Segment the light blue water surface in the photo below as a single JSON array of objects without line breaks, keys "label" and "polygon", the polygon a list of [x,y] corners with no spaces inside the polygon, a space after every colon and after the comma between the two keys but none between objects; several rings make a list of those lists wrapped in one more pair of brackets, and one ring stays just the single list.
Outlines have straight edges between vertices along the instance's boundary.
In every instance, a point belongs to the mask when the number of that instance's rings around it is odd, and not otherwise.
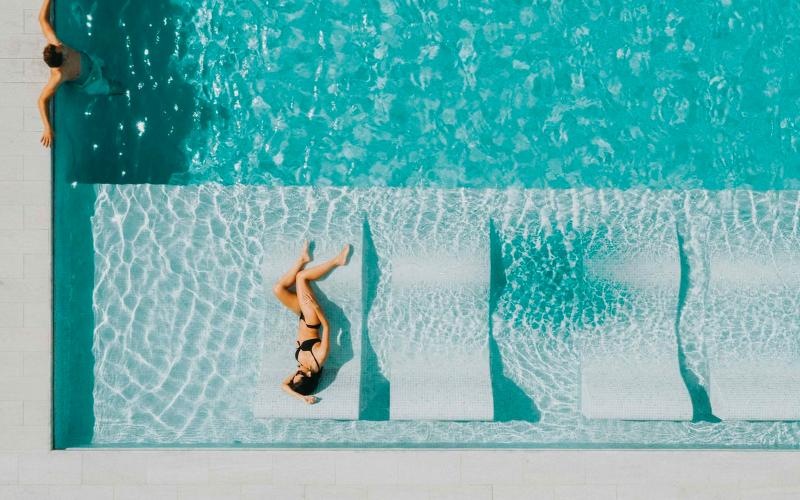
[{"label": "light blue water surface", "polygon": [[[694,211],[697,200],[711,196],[710,212],[739,207],[705,191],[683,194],[687,188],[779,190],[800,188],[798,149],[798,74],[800,9],[795,2],[510,2],[488,1],[271,2],[260,0],[106,2],[84,0],[57,5],[57,27],[65,42],[103,57],[109,73],[130,88],[127,97],[91,100],[66,87],[57,99],[56,198],[56,442],[65,445],[110,444],[290,444],[400,445],[697,446],[796,447],[800,442],[797,423],[590,422],[578,415],[576,337],[584,320],[607,313],[606,297],[586,295],[574,270],[581,253],[571,246],[577,216],[594,208],[573,206],[581,191],[518,191],[530,188],[646,188],[664,191],[671,220],[683,221],[688,262],[703,263],[688,222],[701,220],[707,210]],[[181,259],[187,235],[149,242],[140,235],[142,213],[155,222],[159,205],[98,184],[157,183],[193,185],[209,183],[233,184],[370,187],[480,188],[468,196],[495,190],[497,201],[484,207],[494,223],[493,308],[514,329],[497,333],[493,349],[508,405],[495,408],[506,422],[465,424],[370,421],[324,424],[311,434],[304,423],[249,420],[240,381],[254,380],[257,364],[224,361],[242,351],[225,352],[201,333],[215,326],[196,316],[191,367],[216,367],[226,373],[228,399],[213,408],[199,406],[199,394],[173,392],[177,406],[162,392],[156,396],[132,382],[147,373],[130,369],[149,351],[180,366],[185,353],[157,342],[136,348],[131,335],[157,332],[151,311],[169,311],[170,282],[159,288],[136,279],[163,277],[159,259]],[[704,389],[703,337],[698,326],[681,339],[689,389]],[[640,190],[619,203],[615,220],[634,220]],[[97,338],[98,318],[110,307],[117,336]],[[754,194],[766,207],[752,225],[770,225],[774,194]],[[689,313],[703,312],[704,288],[691,288]],[[183,220],[188,236],[208,222],[196,214]],[[258,340],[245,330],[225,334],[253,348]],[[645,242],[651,229],[638,222],[625,229]],[[236,217],[240,230],[256,231],[260,220]],[[419,196],[417,210],[439,210],[431,197]],[[191,199],[197,192],[177,190],[174,199]],[[357,215],[369,212],[358,194]],[[690,271],[702,286],[702,266]],[[152,420],[153,412],[173,417],[167,421]],[[221,187],[211,184],[199,192],[216,193]],[[119,382],[128,392],[105,391]],[[797,215],[784,207],[785,223]],[[181,388],[182,372],[169,382]],[[101,365],[103,353],[117,357]]]},{"label": "light blue water surface", "polygon": [[[755,192],[607,190],[474,190],[228,187],[205,183],[199,186],[100,185],[92,226],[95,252],[94,327],[93,443],[396,446],[528,446],[797,447],[800,443],[799,422],[718,421],[708,403],[717,354],[750,366],[778,368],[800,361],[800,320],[794,312],[800,303],[798,261],[791,249],[800,245],[800,192]],[[263,353],[277,349],[290,359],[294,331],[285,331],[286,342],[264,342],[275,323],[265,313],[272,283],[263,281],[261,265],[275,258],[274,245],[286,231],[321,239],[365,222],[366,239],[353,241],[363,255],[363,331],[348,334],[362,336],[359,421],[265,419],[254,417],[253,403],[263,384],[279,384],[278,378],[261,379]],[[459,348],[489,351],[494,422],[389,421],[389,405],[393,403],[392,363],[399,350],[415,349],[418,356],[439,352],[433,363],[454,367],[422,380],[434,388],[459,371]],[[678,379],[672,390],[683,395],[689,411],[685,421],[632,421],[585,418],[581,398],[581,369],[586,358],[606,360],[607,371],[623,380],[637,364]],[[487,318],[461,317],[458,291],[420,289],[396,302],[393,255],[434,258],[467,252],[482,234],[490,247],[473,250],[491,254]],[[726,260],[715,246],[764,264],[796,269],[784,286],[762,285],[738,298],[739,288],[715,290],[707,285],[710,270]],[[603,264],[602,252],[612,257],[617,276],[600,278],[591,269]],[[663,261],[668,271],[652,278],[638,265]],[[433,338],[419,336],[429,322],[438,325]],[[737,282],[736,272],[722,270],[714,275]],[[442,305],[434,312],[423,304],[425,298]],[[453,300],[435,302],[442,292]],[[657,400],[651,411],[664,412]]]}]

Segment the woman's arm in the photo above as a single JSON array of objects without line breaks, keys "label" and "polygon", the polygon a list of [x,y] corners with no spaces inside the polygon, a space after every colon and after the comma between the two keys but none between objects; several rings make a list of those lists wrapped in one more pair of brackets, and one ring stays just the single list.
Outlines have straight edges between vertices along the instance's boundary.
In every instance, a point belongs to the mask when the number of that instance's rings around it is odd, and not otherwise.
[{"label": "woman's arm", "polygon": [[50,8],[51,0],[45,0],[40,10],[39,17],[38,19],[43,33],[48,43],[55,45],[61,45],[60,40],[56,37],[55,31],[50,22]]},{"label": "woman's arm", "polygon": [[52,71],[50,79],[44,88],[38,100],[38,107],[41,119],[43,123],[43,129],[42,136],[40,141],[44,147],[50,147],[53,141],[53,133],[49,115],[49,101],[55,93],[58,87],[61,83],[61,73],[56,71]]},{"label": "woman's arm", "polygon": [[295,375],[296,374],[292,374],[282,381],[282,389],[288,394],[309,404],[315,404],[318,400],[316,397],[303,395],[294,391],[289,384]]}]

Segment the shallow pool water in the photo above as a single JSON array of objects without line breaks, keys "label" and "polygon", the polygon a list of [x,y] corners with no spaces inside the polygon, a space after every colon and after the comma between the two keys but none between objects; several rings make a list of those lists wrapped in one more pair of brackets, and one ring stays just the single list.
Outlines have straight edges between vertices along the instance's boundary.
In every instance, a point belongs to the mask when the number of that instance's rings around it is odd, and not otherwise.
[{"label": "shallow pool water", "polygon": [[[735,250],[749,249],[749,242],[736,241],[756,228],[764,245],[776,250],[786,241],[798,242],[798,193],[630,191],[608,190],[419,190],[328,188],[277,188],[207,184],[200,186],[99,186],[93,226],[95,246],[94,444],[269,444],[292,445],[615,446],[797,447],[800,429],[796,422],[720,422],[695,402],[696,422],[598,420],[584,417],[580,400],[582,361],[599,357],[621,367],[640,361],[655,366],[663,357],[686,372],[680,391],[707,398],[712,354],[776,365],[782,359],[797,360],[800,323],[791,313],[800,298],[796,287],[772,290],[772,307],[753,300],[754,310],[731,311],[716,303],[726,298],[698,277],[709,273],[709,242],[721,233]],[[265,351],[282,348],[291,356],[291,331],[284,342],[264,343],[273,321],[265,315],[265,302],[273,299],[260,271],[280,235],[299,230],[319,237],[365,223],[370,238],[352,242],[363,255],[363,332],[370,345],[359,353],[362,369],[358,421],[264,419],[253,417],[253,402],[262,385],[280,381],[259,379]],[[477,352],[489,344],[494,417],[492,422],[388,421],[392,392],[392,360],[399,351],[436,352],[440,363],[458,359],[458,349]],[[474,241],[488,244],[492,259],[483,338],[473,333],[481,330],[459,306],[458,291],[441,286],[449,301],[427,294],[442,307],[432,315],[422,302],[393,303],[397,264],[392,261],[398,247],[409,248],[417,259],[446,254],[443,248],[472,249]],[[687,261],[682,271],[667,274],[666,293],[644,293],[642,271],[616,279],[598,279],[587,269],[612,236],[622,255],[656,255],[681,243]],[[723,232],[701,237],[708,221],[729,213],[739,214]],[[420,338],[426,322],[440,323],[439,338]],[[691,279],[679,297],[680,272]],[[681,209],[691,199],[704,198],[706,202]],[[725,322],[742,323],[733,328],[711,327]]]},{"label": "shallow pool water", "polygon": [[[779,359],[788,367],[799,360],[796,282],[784,281],[760,295],[735,292],[744,281],[731,259],[794,270],[798,237],[798,100],[799,10],[795,5],[754,2],[540,2],[380,1],[371,3],[249,0],[118,2],[81,0],[57,5],[56,22],[63,41],[102,57],[109,73],[130,89],[124,97],[90,99],[67,86],[56,102],[55,257],[55,445],[517,446],[798,447],[799,423],[718,420],[709,397],[716,367],[737,360]],[[362,377],[358,421],[254,418],[252,400],[259,385],[270,287],[261,274],[270,241],[305,228],[309,238],[328,238],[342,225],[362,228],[364,322],[362,364],[373,371]],[[431,321],[445,321],[439,336],[471,347],[475,339],[458,330],[459,303],[438,318],[396,304],[392,274],[395,257],[469,254],[488,255],[484,334],[474,346],[488,353],[494,417],[490,422],[390,421],[391,361],[398,345],[424,351]],[[581,361],[612,356],[624,363],[672,363],[691,411],[687,422],[588,419],[582,412]],[[422,295],[419,303],[442,300],[441,294]]]}]

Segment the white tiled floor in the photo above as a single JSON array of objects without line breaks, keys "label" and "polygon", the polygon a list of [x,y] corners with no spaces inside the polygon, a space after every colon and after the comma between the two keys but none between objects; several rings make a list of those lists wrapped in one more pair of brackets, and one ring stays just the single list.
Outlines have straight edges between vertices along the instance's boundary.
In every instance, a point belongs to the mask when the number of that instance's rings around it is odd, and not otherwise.
[{"label": "white tiled floor", "polygon": [[265,498],[486,499],[604,499],[713,498],[730,499],[800,498],[800,453],[648,451],[145,451],[50,451],[50,156],[37,145],[40,126],[34,105],[47,70],[38,59],[43,40],[35,34],[38,0],[3,0],[0,4],[0,499],[25,498],[123,499],[228,498],[261,499]]}]

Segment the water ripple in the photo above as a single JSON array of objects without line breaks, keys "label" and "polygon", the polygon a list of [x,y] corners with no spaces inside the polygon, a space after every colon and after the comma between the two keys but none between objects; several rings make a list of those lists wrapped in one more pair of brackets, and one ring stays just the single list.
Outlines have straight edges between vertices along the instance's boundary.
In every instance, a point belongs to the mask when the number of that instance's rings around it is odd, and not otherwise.
[{"label": "water ripple", "polygon": [[[627,422],[584,419],[577,408],[581,346],[632,356],[638,350],[662,351],[666,339],[645,330],[628,332],[623,339],[600,339],[603,330],[590,328],[621,311],[637,321],[664,322],[666,318],[648,317],[661,297],[625,292],[627,281],[609,275],[599,288],[587,282],[583,269],[588,254],[600,254],[610,233],[629,248],[654,249],[674,244],[676,220],[682,228],[691,277],[680,325],[688,365],[705,385],[705,363],[725,355],[754,358],[777,355],[797,360],[797,287],[773,286],[750,298],[716,287],[712,275],[740,283],[747,278],[729,267],[717,268],[730,254],[781,265],[784,272],[776,275],[768,265],[758,279],[776,283],[797,274],[800,197],[797,192],[695,191],[684,193],[638,190],[472,190],[226,187],[210,184],[186,187],[146,186],[100,186],[93,221],[95,252],[95,430],[95,444],[226,444],[237,443],[299,445],[482,445],[549,446],[598,445],[732,447],[800,447],[800,425],[795,422]],[[381,277],[372,314],[391,307],[382,291],[392,276],[386,260],[401,246],[388,229],[401,229],[407,242],[436,250],[473,246],[482,238],[476,221],[490,217],[498,234],[504,279],[491,320],[505,376],[528,394],[542,413],[540,422],[461,422],[321,421],[312,426],[300,420],[256,420],[250,410],[263,352],[265,300],[271,300],[259,270],[265,249],[281,234],[309,234],[322,239],[332,237],[340,224],[359,227],[365,215],[370,222]],[[382,370],[400,331],[382,337],[369,336]],[[457,330],[442,328],[441,336],[461,335]],[[410,332],[410,346],[425,345]],[[755,316],[764,328],[749,328]],[[742,307],[724,304],[732,296]],[[446,299],[433,297],[445,309]]]}]

